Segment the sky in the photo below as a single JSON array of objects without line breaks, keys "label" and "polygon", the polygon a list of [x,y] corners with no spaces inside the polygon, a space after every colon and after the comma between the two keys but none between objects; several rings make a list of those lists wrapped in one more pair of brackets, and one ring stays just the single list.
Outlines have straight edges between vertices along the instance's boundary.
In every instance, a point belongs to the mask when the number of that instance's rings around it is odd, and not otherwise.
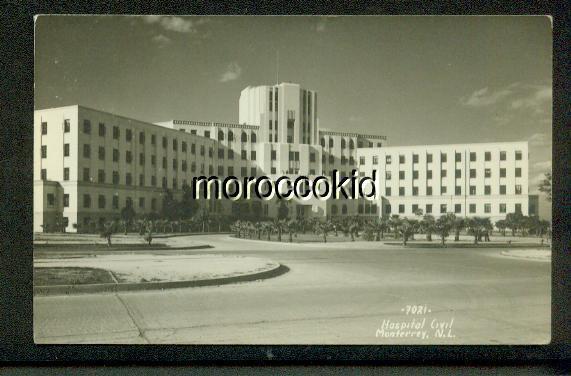
[{"label": "sky", "polygon": [[[247,86],[292,82],[318,92],[318,115],[321,128],[387,135],[389,145],[408,145],[510,141],[529,141],[530,193],[535,193],[544,173],[551,170],[552,60],[552,27],[549,17],[531,16],[350,16],[329,17],[307,16],[220,16],[216,17],[106,16],[39,16],[35,26],[35,109],[78,104],[150,122],[174,119],[237,122],[239,92]],[[550,217],[550,207],[540,194],[540,215]]]}]

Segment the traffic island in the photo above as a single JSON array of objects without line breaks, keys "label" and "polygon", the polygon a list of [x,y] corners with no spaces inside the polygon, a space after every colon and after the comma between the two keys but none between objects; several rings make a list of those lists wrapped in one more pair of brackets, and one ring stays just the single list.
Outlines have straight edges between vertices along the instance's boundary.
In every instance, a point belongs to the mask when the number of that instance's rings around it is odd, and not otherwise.
[{"label": "traffic island", "polygon": [[535,261],[551,262],[551,257],[552,253],[550,249],[513,249],[515,250],[502,251],[500,254],[503,256],[523,259]]},{"label": "traffic island", "polygon": [[[259,280],[275,277],[286,273],[289,268],[271,260],[254,257],[214,255],[156,255],[126,254],[124,255],[103,255],[88,258],[50,259],[36,260],[34,264],[35,275],[34,292],[35,296],[52,295],[65,295],[87,293],[110,293],[124,291],[159,290],[173,288],[211,286]],[[101,278],[101,284],[92,275],[110,276],[112,280]],[[87,280],[97,283],[81,283]],[[81,271],[92,276],[82,275]]]}]

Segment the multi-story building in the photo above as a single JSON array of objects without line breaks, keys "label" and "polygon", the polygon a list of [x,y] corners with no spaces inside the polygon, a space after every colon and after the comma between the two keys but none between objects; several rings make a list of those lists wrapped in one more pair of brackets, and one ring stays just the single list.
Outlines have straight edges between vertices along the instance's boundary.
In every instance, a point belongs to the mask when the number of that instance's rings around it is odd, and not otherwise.
[{"label": "multi-story building", "polygon": [[[292,201],[292,215],[303,216],[333,217],[359,214],[372,217],[384,215],[414,216],[420,212],[437,216],[450,211],[465,216],[478,215],[497,219],[514,210],[528,214],[528,155],[526,142],[448,145],[387,147],[386,136],[339,132],[320,129],[317,114],[317,93],[294,84],[284,83],[272,86],[248,87],[241,92],[239,104],[239,123],[227,123],[174,120],[153,124],[76,105],[35,111],[34,134],[34,231],[65,229],[71,231],[80,230],[91,223],[117,218],[122,208],[130,204],[138,214],[160,211],[165,188],[177,195],[196,176],[269,176],[272,180],[279,176],[330,175],[335,170],[348,177],[355,168],[362,177],[377,169],[383,191],[379,200],[328,200]],[[236,215],[251,210],[265,216],[276,216],[278,201],[233,202],[222,200],[199,201],[209,211]]]}]

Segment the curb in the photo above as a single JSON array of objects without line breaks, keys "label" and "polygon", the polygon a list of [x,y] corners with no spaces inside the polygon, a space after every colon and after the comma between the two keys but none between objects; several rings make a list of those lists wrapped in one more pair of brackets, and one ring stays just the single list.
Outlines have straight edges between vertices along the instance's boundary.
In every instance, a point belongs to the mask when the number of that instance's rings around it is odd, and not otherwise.
[{"label": "curb", "polygon": [[501,256],[506,257],[519,259],[535,261],[550,262],[552,261],[551,255],[549,258],[545,257],[537,256],[532,256],[518,255],[510,254],[510,251],[501,251],[500,254]]},{"label": "curb", "polygon": [[38,286],[34,286],[33,290],[34,296],[71,295],[78,294],[101,293],[111,293],[131,291],[160,290],[177,288],[200,287],[221,285],[252,281],[276,277],[286,273],[290,270],[286,265],[279,264],[275,268],[261,272],[237,276],[199,280],[163,282],[151,282],[135,283],[113,284],[109,283],[103,284],[76,285]]}]

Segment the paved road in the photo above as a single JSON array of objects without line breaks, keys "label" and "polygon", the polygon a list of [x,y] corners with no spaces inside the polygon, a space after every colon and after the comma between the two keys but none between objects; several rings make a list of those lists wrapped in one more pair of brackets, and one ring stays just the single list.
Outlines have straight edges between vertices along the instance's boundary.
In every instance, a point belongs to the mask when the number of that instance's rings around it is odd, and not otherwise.
[{"label": "paved road", "polygon": [[[397,246],[383,246],[378,243],[339,243],[296,245],[232,239],[226,236],[194,236],[193,241],[199,240],[216,246],[210,250],[197,250],[192,253],[216,253],[249,255],[266,257],[286,265],[292,270],[284,275],[268,280],[225,286],[109,294],[34,298],[35,339],[37,343],[132,343],[309,344],[542,344],[550,341],[550,263],[502,257],[499,249],[404,249]],[[408,315],[402,311],[408,305],[426,305],[426,314]],[[421,329],[407,328],[398,331],[394,325],[400,323],[421,325]],[[182,245],[186,238],[172,238],[173,245]],[[432,327],[441,325],[439,332]]]}]

